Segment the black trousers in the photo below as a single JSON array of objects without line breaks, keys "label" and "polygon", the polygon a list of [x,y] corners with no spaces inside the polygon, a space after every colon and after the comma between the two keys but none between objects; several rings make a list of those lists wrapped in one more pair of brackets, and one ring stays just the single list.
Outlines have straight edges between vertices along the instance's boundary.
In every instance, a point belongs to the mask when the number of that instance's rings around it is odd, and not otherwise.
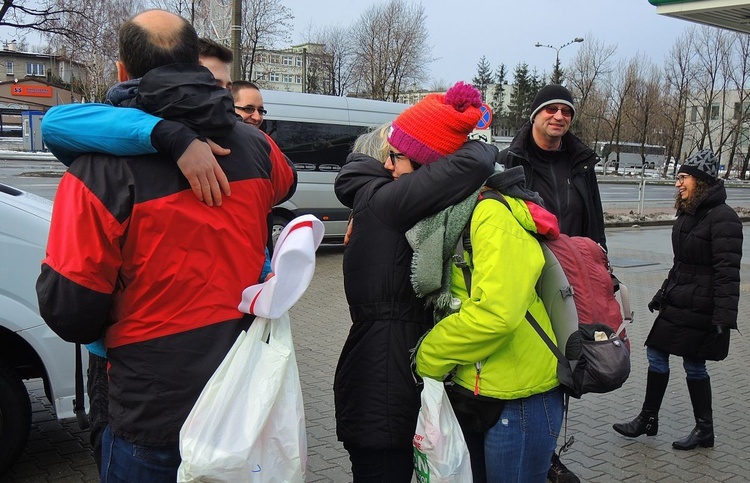
[{"label": "black trousers", "polygon": [[89,366],[87,374],[87,391],[89,399],[89,411],[88,416],[90,427],[89,429],[90,433],[89,437],[97,467],[101,472],[102,440],[103,432],[108,423],[108,392],[107,359],[103,358],[89,352]]},{"label": "black trousers", "polygon": [[382,450],[351,448],[344,445],[348,452],[352,465],[353,483],[410,483],[414,473],[413,448],[397,449],[386,449]]}]

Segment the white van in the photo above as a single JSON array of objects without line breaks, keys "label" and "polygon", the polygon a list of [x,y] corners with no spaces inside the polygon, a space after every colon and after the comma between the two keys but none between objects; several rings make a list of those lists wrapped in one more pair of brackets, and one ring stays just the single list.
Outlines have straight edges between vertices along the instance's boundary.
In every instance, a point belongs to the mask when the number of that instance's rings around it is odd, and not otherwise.
[{"label": "white van", "polygon": [[410,105],[397,103],[342,97],[263,90],[264,107],[268,112],[260,129],[269,134],[295,165],[298,175],[298,183],[295,195],[289,200],[273,208],[273,232],[274,241],[285,225],[296,216],[307,214],[315,215],[325,224],[325,242],[341,242],[345,233],[350,210],[339,202],[334,193],[333,184],[337,174],[345,162],[357,137],[370,129],[391,121]]},{"label": "white van", "polygon": [[[23,380],[42,378],[46,398],[51,402],[59,419],[74,418],[75,381],[74,376],[75,363],[74,345],[61,340],[45,323],[39,314],[35,285],[45,253],[52,209],[51,201],[0,183],[0,476],[12,465],[25,447],[32,421],[30,399]],[[84,367],[87,360],[84,353]]]}]

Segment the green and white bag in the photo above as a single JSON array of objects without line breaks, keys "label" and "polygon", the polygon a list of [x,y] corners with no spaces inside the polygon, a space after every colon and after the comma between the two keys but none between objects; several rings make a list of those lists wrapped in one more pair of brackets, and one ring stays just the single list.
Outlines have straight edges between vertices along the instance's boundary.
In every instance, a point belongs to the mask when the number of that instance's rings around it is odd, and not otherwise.
[{"label": "green and white bag", "polygon": [[460,427],[442,382],[429,378],[425,378],[421,398],[422,403],[413,440],[414,456],[414,464],[417,480],[421,483],[469,483],[473,482],[469,453]]}]

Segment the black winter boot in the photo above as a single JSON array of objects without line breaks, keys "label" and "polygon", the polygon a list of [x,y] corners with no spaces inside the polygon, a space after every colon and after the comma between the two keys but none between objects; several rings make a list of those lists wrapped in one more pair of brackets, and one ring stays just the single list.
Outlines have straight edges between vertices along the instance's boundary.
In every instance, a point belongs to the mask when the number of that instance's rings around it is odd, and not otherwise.
[{"label": "black winter boot", "polygon": [[694,380],[687,379],[687,383],[690,397],[695,417],[696,425],[687,437],[677,441],[673,442],[673,448],[680,450],[691,450],[698,446],[705,447],[714,447],[714,436],[712,414],[712,398],[710,382],[710,378],[704,378],[706,379]]},{"label": "black winter boot", "polygon": [[617,432],[628,437],[635,437],[645,434],[652,437],[658,433],[658,414],[669,379],[669,373],[660,373],[649,371],[647,375],[647,382],[646,393],[641,413],[633,420],[627,423],[617,423],[613,425],[613,429]]}]

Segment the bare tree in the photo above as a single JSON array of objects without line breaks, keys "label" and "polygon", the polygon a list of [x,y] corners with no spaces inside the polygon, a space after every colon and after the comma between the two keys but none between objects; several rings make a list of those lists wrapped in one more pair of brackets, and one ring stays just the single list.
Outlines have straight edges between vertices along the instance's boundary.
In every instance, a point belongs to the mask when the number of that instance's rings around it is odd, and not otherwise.
[{"label": "bare tree", "polygon": [[596,147],[599,141],[611,139],[611,126],[606,117],[609,105],[609,100],[612,96],[613,89],[611,85],[605,82],[599,82],[592,89],[588,96],[584,113],[586,117],[584,122],[579,125],[580,131],[575,131],[578,136],[592,147]]},{"label": "bare tree", "polygon": [[430,82],[429,89],[430,91],[434,92],[447,91],[450,87],[445,79],[434,79]]},{"label": "bare tree", "polygon": [[230,45],[231,24],[233,0],[150,0],[151,6],[155,8],[159,8],[176,13],[191,22],[199,36],[209,38],[226,46]]},{"label": "bare tree", "polygon": [[598,131],[597,127],[601,120],[602,111],[589,108],[590,100],[600,82],[611,73],[612,65],[612,58],[616,51],[616,45],[605,45],[598,39],[589,33],[586,38],[586,42],[581,45],[566,75],[568,86],[577,102],[576,115],[573,121],[572,129],[580,137],[585,140],[597,140],[592,134]]},{"label": "bare tree", "polygon": [[[682,159],[682,149],[685,132],[686,114],[692,76],[690,74],[692,60],[695,54],[690,47],[695,30],[694,26],[677,39],[668,56],[665,65],[665,93],[663,109],[663,115],[668,134],[666,145],[667,149],[667,159],[664,165],[662,174],[666,176],[669,165],[670,156],[677,160]],[[676,161],[673,170],[677,169]]]},{"label": "bare tree", "polygon": [[44,33],[60,35],[68,37],[77,37],[81,32],[72,29],[65,23],[60,21],[63,16],[82,16],[87,12],[77,8],[76,2],[61,2],[54,0],[31,1],[19,0],[3,0],[0,4],[0,26],[15,28],[22,30],[32,30]]},{"label": "bare tree", "polygon": [[662,73],[650,60],[639,54],[635,60],[634,83],[631,94],[633,101],[634,109],[627,114],[634,128],[634,132],[631,140],[640,144],[640,150],[642,165],[645,169],[646,161],[646,144],[661,144],[661,137],[663,133],[659,132],[658,126],[661,110]]},{"label": "bare tree", "polygon": [[256,53],[259,48],[273,49],[278,43],[289,43],[290,22],[295,18],[289,9],[281,4],[281,0],[243,0],[243,16],[241,54],[240,59],[235,59],[235,62],[241,62],[241,73],[242,79],[253,79],[253,70],[256,59]]},{"label": "bare tree", "polygon": [[374,5],[364,12],[353,28],[353,42],[360,83],[359,89],[373,99],[396,101],[404,88],[415,85],[426,79],[426,67],[430,60],[427,42],[428,36],[424,7],[419,4],[410,4],[403,0],[391,0],[387,3]]},{"label": "bare tree", "polygon": [[[614,72],[623,74],[621,75],[612,74],[610,82],[612,86],[612,94],[609,100],[609,112],[608,121],[611,127],[610,145],[618,145],[623,139],[623,122],[626,117],[628,110],[632,108],[632,103],[631,96],[637,77],[637,59],[632,59],[628,62],[620,61]],[[620,152],[617,151],[616,155],[615,170],[616,174],[619,169]]]},{"label": "bare tree", "polygon": [[691,112],[690,117],[691,129],[686,133],[686,137],[689,142],[688,153],[708,147],[713,149],[713,133],[721,123],[711,122],[720,120],[721,114],[721,92],[723,88],[722,75],[728,49],[726,33],[718,29],[703,26],[697,29],[690,47],[696,54],[694,61],[694,67],[691,71],[693,75],[692,83],[694,87],[691,97]]},{"label": "bare tree", "polygon": [[[329,86],[318,93],[342,96],[347,94],[355,84],[355,76],[353,66],[354,60],[350,28],[336,25],[332,25],[310,32],[306,36],[313,42],[324,45],[325,56],[319,57],[320,71],[316,72],[313,68],[308,75],[308,80],[320,76],[317,84]],[[308,89],[307,92],[319,92],[314,89]]]},{"label": "bare tree", "polygon": [[[143,3],[138,0],[112,0],[105,2],[98,0],[55,0],[56,8],[64,12],[55,21],[65,31],[73,30],[79,33],[75,37],[59,33],[54,33],[47,35],[51,46],[62,55],[84,66],[86,73],[85,79],[78,79],[71,83],[74,90],[79,90],[87,101],[102,102],[109,87],[117,81],[115,63],[118,57],[118,28],[125,20],[138,11],[143,9]],[[84,11],[87,15],[78,15],[78,11]]]},{"label": "bare tree", "polygon": [[[735,159],[740,159],[740,178],[744,179],[750,150],[748,146],[749,139],[747,130],[750,119],[750,92],[744,88],[750,83],[750,38],[747,34],[731,33],[729,41],[731,52],[727,59],[727,71],[729,82],[726,89],[733,93],[730,103],[725,103],[724,108],[733,112],[730,120],[726,115],[721,118],[729,125],[728,145],[729,145],[726,167],[725,178],[728,178],[733,168]],[[744,149],[746,153],[740,153]]]}]

